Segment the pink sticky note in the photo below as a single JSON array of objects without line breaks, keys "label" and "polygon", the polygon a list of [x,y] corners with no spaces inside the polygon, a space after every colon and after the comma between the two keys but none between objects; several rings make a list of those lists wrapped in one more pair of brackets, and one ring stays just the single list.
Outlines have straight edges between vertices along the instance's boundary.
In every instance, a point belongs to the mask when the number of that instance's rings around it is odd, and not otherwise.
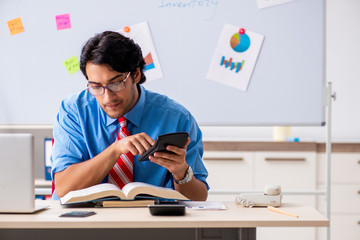
[{"label": "pink sticky note", "polygon": [[71,28],[70,15],[71,14],[63,14],[61,15],[56,15],[56,20],[57,30],[60,30],[67,29]]}]

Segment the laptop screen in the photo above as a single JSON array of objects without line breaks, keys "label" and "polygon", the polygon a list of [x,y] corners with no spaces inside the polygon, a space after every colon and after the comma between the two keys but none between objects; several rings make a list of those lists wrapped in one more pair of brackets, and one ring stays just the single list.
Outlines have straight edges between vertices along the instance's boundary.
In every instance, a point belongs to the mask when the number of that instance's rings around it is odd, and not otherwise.
[{"label": "laptop screen", "polygon": [[33,141],[33,136],[30,134],[8,133],[0,133],[0,160],[1,164],[0,171],[0,212],[30,212],[34,211],[35,205],[34,178],[34,164]]}]

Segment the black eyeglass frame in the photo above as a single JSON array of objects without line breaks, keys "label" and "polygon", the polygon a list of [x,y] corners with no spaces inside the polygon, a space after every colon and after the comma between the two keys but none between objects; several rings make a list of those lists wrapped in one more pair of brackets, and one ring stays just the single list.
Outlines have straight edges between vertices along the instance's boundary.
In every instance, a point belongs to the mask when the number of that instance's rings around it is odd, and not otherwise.
[{"label": "black eyeglass frame", "polygon": [[[87,83],[87,90],[91,96],[100,96],[104,94],[105,93],[105,89],[107,89],[112,92],[119,92],[125,89],[126,87],[126,82],[131,72],[128,72],[128,73],[125,79],[121,81],[117,82],[110,83],[105,86],[96,86],[96,88],[102,88],[101,93],[94,93],[94,87],[91,87],[89,83]],[[123,74],[119,74],[108,81],[111,81],[121,76],[123,76]]]}]

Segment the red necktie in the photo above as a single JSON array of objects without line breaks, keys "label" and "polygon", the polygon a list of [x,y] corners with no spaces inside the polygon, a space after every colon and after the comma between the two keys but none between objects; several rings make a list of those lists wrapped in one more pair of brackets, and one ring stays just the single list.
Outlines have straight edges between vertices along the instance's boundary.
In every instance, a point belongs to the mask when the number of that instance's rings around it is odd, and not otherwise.
[{"label": "red necktie", "polygon": [[[131,152],[126,153],[128,154],[123,154],[121,155],[112,169],[109,173],[109,182],[114,184],[121,188],[121,189],[128,183],[133,181],[133,156]],[[121,128],[117,136],[117,140],[123,139],[124,138],[131,135],[130,134],[126,126],[127,122],[126,117],[122,117],[118,119],[120,123]]]}]

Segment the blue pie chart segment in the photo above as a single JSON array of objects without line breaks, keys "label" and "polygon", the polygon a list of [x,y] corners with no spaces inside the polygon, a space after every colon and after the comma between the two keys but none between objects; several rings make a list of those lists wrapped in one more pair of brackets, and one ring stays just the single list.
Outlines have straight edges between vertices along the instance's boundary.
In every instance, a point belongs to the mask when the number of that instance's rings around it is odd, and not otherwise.
[{"label": "blue pie chart segment", "polygon": [[236,33],[231,37],[230,44],[231,46],[234,51],[241,53],[241,52],[245,52],[250,46],[250,39],[248,35],[244,33],[245,34]]}]

